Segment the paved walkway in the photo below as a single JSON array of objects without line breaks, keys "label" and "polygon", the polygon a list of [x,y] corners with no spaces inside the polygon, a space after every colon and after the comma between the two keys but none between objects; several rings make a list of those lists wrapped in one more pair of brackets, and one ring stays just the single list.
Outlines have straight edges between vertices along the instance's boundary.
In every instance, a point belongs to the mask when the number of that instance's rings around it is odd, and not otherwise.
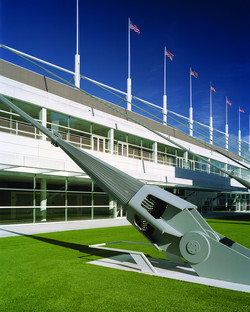
[{"label": "paved walkway", "polygon": [[108,227],[123,226],[130,225],[126,218],[119,218],[115,219],[111,219],[91,220],[77,221],[61,222],[57,222],[22,224],[0,225],[0,237],[6,237],[22,235],[28,235],[44,233],[64,231],[84,229],[101,228]]}]

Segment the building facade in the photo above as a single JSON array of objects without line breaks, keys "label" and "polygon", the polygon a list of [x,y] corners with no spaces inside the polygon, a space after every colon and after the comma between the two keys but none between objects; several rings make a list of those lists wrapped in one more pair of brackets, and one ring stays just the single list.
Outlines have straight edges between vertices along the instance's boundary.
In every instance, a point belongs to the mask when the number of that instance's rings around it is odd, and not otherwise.
[{"label": "building facade", "polygon": [[[201,211],[220,210],[249,210],[249,191],[243,186],[212,166],[200,160],[199,156],[249,181],[249,174],[247,170],[226,157],[226,155],[243,163],[242,157],[229,152],[221,154],[207,148],[189,136],[163,124],[124,109],[119,108],[123,115],[113,109],[118,107],[111,103],[109,108],[99,99],[54,80],[1,60],[0,65],[0,92],[18,106],[49,129],[58,132],[64,139],[146,183],[158,185],[197,205]],[[118,206],[116,202],[106,194],[62,151],[51,144],[45,136],[32,126],[23,121],[22,118],[0,103],[0,223],[82,220],[86,219],[123,217],[126,213],[123,207]],[[192,154],[177,147],[163,138],[128,119],[126,115],[131,117],[174,140],[186,148],[192,150]]]}]

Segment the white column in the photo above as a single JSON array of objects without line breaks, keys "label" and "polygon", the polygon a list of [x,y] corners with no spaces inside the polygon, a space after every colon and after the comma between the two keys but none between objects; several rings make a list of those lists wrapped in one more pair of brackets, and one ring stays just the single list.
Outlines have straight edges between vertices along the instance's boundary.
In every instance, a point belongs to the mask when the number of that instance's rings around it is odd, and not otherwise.
[{"label": "white column", "polygon": [[91,143],[90,141],[91,145],[91,150],[94,150],[94,144],[93,129],[93,124],[90,124],[90,129],[91,139],[90,137]]},{"label": "white column", "polygon": [[154,163],[157,163],[158,161],[158,144],[159,143],[155,142],[153,144],[153,157]]},{"label": "white column", "polygon": [[43,178],[41,180],[41,188],[40,186],[41,192],[40,209],[41,217],[41,221],[46,221],[46,217],[47,201],[47,180]]},{"label": "white column", "polygon": [[114,154],[114,129],[112,128],[108,131],[109,143],[109,148],[110,154]]},{"label": "white column", "polygon": [[184,164],[183,168],[190,169],[192,169],[188,167],[188,152],[187,151],[183,153],[185,154],[183,155],[184,157]]},{"label": "white column", "polygon": [[116,210],[117,212],[116,206],[117,206],[115,201],[110,197],[109,200],[109,211],[113,218],[117,217],[116,216]]},{"label": "white column", "polygon": [[[42,125],[45,127],[47,127],[47,110],[46,108],[42,108],[39,113],[39,118],[42,122]],[[40,132],[41,136],[41,139],[44,141],[46,141],[46,135]]]}]

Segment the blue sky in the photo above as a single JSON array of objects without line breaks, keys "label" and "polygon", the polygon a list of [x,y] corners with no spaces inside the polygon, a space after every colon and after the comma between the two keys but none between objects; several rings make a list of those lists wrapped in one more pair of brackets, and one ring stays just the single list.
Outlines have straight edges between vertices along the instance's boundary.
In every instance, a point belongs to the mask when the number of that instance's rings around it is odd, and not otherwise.
[{"label": "blue sky", "polygon": [[[216,91],[213,95],[213,115],[215,128],[225,131],[225,99],[227,95],[233,106],[228,108],[229,132],[237,136],[238,129],[238,111],[240,106],[246,113],[241,115],[241,129],[243,138],[248,137],[249,129],[250,100],[249,96],[250,80],[250,0],[213,1],[177,0],[173,1],[111,0],[104,1],[98,0],[87,1],[79,0],[81,74],[117,88],[126,92],[127,67],[128,25],[128,17],[137,25],[141,32],[140,36],[131,30],[131,64],[132,94],[161,106],[163,93],[163,51],[165,44],[170,52],[174,54],[174,61],[167,61],[167,84],[168,108],[173,111],[188,116],[189,106],[189,66],[199,73],[198,79],[193,78],[193,99],[194,119],[209,125],[209,89],[211,80]],[[76,50],[76,5],[75,0],[0,0],[0,42],[16,49],[74,71],[74,57]],[[1,49],[1,57],[22,66],[31,67],[27,62]],[[85,83],[80,86],[87,89],[91,88]]]}]

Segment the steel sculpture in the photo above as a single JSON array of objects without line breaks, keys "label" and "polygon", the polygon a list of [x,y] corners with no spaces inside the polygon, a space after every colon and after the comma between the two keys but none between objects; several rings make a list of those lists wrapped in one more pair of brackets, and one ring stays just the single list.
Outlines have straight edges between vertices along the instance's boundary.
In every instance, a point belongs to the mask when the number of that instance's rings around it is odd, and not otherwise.
[{"label": "steel sculpture", "polygon": [[108,194],[127,209],[127,218],[130,223],[154,245],[159,250],[163,251],[168,258],[175,262],[182,262],[184,258],[196,272],[199,276],[237,283],[250,285],[250,250],[214,231],[199,213],[196,206],[156,186],[147,185],[131,176],[106,163],[87,152],[72,145],[61,138],[59,134],[54,133],[43,126],[3,96],[0,94],[0,101],[6,105],[34,126],[51,139],[52,144],[59,147]]}]

